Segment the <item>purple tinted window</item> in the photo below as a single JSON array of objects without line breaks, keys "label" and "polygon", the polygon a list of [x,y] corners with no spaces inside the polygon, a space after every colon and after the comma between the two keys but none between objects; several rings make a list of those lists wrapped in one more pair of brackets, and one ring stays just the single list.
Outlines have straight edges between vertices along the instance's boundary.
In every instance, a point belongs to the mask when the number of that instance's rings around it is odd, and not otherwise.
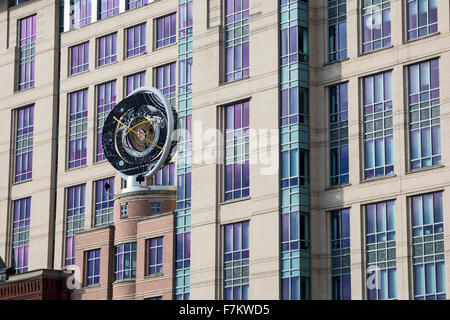
[{"label": "purple tinted window", "polygon": [[186,2],[179,5],[179,27],[178,25],[179,33],[179,37],[182,38],[192,34],[192,26],[193,22],[192,9],[192,0],[187,2]]},{"label": "purple tinted window", "polygon": [[162,261],[163,253],[163,237],[157,237],[159,238],[154,238],[149,240],[149,259],[148,266],[149,264],[148,274],[151,275],[155,274],[162,273],[162,267],[163,259]]},{"label": "purple tinted window", "polygon": [[66,250],[65,265],[71,265],[75,264],[75,232],[79,231],[84,229],[85,205],[85,185],[79,185],[77,186],[69,187],[67,190],[66,215]]},{"label": "purple tinted window", "polygon": [[331,62],[347,58],[347,35],[346,12],[346,0],[328,0],[328,22],[329,34],[328,33],[329,40],[329,61]]},{"label": "purple tinted window", "polygon": [[348,137],[348,86],[347,82],[339,85],[330,87],[330,116],[330,120],[329,124],[330,128],[330,184],[333,185],[345,184],[349,183],[349,160]]},{"label": "purple tinted window", "polygon": [[173,106],[175,106],[176,96],[176,62],[169,64],[156,68],[156,86],[166,97]]},{"label": "purple tinted window", "polygon": [[105,156],[103,152],[102,143],[102,133],[104,122],[110,111],[115,107],[116,101],[116,81],[112,81],[97,86],[97,142],[96,157],[96,161],[100,161],[105,160]]},{"label": "purple tinted window", "polygon": [[155,173],[155,185],[160,185],[171,186],[175,185],[175,174],[176,172],[175,163],[170,163]]},{"label": "purple tinted window", "polygon": [[235,199],[249,196],[249,110],[249,101],[226,107],[226,117],[225,160],[225,200]]},{"label": "purple tinted window", "polygon": [[224,300],[249,300],[249,221],[224,225]]},{"label": "purple tinted window", "polygon": [[108,178],[101,180],[95,182],[96,187],[95,204],[95,227],[99,227],[113,223],[114,194],[114,178]]},{"label": "purple tinted window", "polygon": [[393,123],[392,98],[392,72],[389,71],[364,78],[364,104],[363,108],[364,116],[364,139],[365,161],[365,179],[368,179],[381,176],[390,175],[394,173],[394,166]]},{"label": "purple tinted window", "polygon": [[412,225],[413,261],[414,295],[415,299],[420,300],[437,300],[446,299],[445,253],[444,242],[444,231],[442,198],[443,192],[436,192],[412,197],[411,202]]},{"label": "purple tinted window", "polygon": [[129,10],[137,8],[142,6],[146,4],[148,4],[148,0],[127,0],[127,9]]},{"label": "purple tinted window", "polygon": [[131,75],[126,77],[126,92],[128,96],[132,91],[133,91],[141,87],[145,86],[145,72],[146,71]]},{"label": "purple tinted window", "polygon": [[156,24],[156,48],[158,48],[172,44],[176,42],[176,14],[174,13],[157,19]]},{"label": "purple tinted window", "polygon": [[120,244],[115,247],[115,281],[127,279],[131,279],[136,277],[136,242],[129,242],[131,243]]},{"label": "purple tinted window", "polygon": [[437,4],[437,0],[407,0],[407,9],[408,19],[407,23],[408,27],[408,40],[414,39],[438,32],[438,23]]},{"label": "purple tinted window", "polygon": [[79,45],[74,46],[70,48],[70,59],[71,63],[70,70],[70,74],[73,75],[81,72],[86,71],[89,69],[89,42],[86,42]]},{"label": "purple tinted window", "polygon": [[87,100],[88,90],[84,89],[70,94],[69,97],[70,102],[69,125],[69,158],[68,167],[69,169],[86,165],[87,153],[87,115],[88,111]]},{"label": "purple tinted window", "polygon": [[22,19],[19,22],[19,68],[19,78],[18,91],[34,87],[35,69],[35,54],[36,32],[36,15],[35,15]]},{"label": "purple tinted window", "polygon": [[366,253],[367,271],[366,275],[367,279],[367,294],[369,300],[380,300],[397,299],[396,254],[395,216],[394,201],[387,201],[365,206],[366,222]]},{"label": "purple tinted window", "polygon": [[410,142],[410,166],[411,170],[436,165],[440,165],[442,161],[441,156],[440,111],[439,67],[439,59],[432,60],[409,66],[409,108]]},{"label": "purple tinted window", "polygon": [[226,74],[225,78],[226,82],[248,77],[249,75],[249,0],[226,0],[226,24],[225,28],[226,36]]},{"label": "purple tinted window", "polygon": [[387,47],[391,45],[391,0],[365,0],[363,3],[363,53],[368,52],[382,48]]},{"label": "purple tinted window", "polygon": [[87,267],[86,278],[86,282],[87,286],[94,285],[99,283],[100,275],[100,249],[94,249],[96,250],[91,250],[86,253],[87,257],[87,262],[86,269]]},{"label": "purple tinted window", "polygon": [[117,58],[117,33],[112,34],[108,35],[98,38],[98,66],[101,66],[115,62]]},{"label": "purple tinted window", "polygon": [[120,0],[100,0],[100,19],[102,19],[113,16],[119,14],[119,4]]},{"label": "purple tinted window", "polygon": [[73,28],[76,29],[89,24],[91,23],[92,9],[92,1],[98,1],[96,0],[73,0]]},{"label": "purple tinted window", "polygon": [[331,265],[332,281],[332,296],[333,300],[351,300],[351,283],[350,270],[351,266],[350,261],[350,209],[343,209],[331,212],[331,257],[332,261]]},{"label": "purple tinted window", "polygon": [[13,207],[14,211],[13,216],[12,240],[13,256],[13,266],[16,270],[17,273],[22,273],[28,271],[29,243],[30,225],[30,219],[31,197],[21,199],[13,201]]},{"label": "purple tinted window", "polygon": [[131,57],[146,52],[146,24],[144,23],[127,29],[127,57]]},{"label": "purple tinted window", "polygon": [[16,143],[15,170],[15,182],[19,182],[31,179],[32,177],[33,144],[34,128],[34,106],[29,106],[18,110],[17,111],[17,120]]},{"label": "purple tinted window", "polygon": [[307,30],[302,27],[295,26],[281,30],[281,62],[283,65],[291,63],[302,62],[307,62],[308,57],[307,54],[308,43]]}]

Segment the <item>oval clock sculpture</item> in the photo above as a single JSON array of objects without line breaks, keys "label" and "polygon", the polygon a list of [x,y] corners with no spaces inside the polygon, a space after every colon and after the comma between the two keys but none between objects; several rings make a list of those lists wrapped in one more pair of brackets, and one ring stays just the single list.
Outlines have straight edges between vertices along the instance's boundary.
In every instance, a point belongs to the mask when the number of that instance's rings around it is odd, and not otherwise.
[{"label": "oval clock sculpture", "polygon": [[134,176],[143,180],[144,175],[148,177],[156,173],[160,168],[169,163],[174,154],[177,142],[172,137],[177,126],[177,115],[175,108],[171,106],[166,97],[157,89],[150,87],[144,87],[134,91],[113,108],[104,122],[102,134],[102,144],[105,156],[115,169],[119,171],[124,177]]}]

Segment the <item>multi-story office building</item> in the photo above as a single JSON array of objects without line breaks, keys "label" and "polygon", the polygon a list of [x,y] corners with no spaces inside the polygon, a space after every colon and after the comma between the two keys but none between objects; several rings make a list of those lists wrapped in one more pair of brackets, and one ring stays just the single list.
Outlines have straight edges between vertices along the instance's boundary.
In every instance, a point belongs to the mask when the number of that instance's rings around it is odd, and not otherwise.
[{"label": "multi-story office building", "polygon": [[[0,48],[2,143],[3,174],[0,219],[0,253],[9,265],[14,261],[18,272],[49,268],[57,270],[79,266],[82,287],[72,292],[72,298],[260,299],[446,299],[450,286],[450,217],[446,213],[450,205],[450,150],[444,138],[450,134],[450,91],[444,86],[450,79],[450,2],[433,0],[157,0],[67,0],[61,1],[33,0],[0,3]],[[119,194],[124,184],[106,160],[100,144],[102,124],[109,111],[133,90],[144,85],[158,86],[177,108],[180,132],[176,160],[146,184],[161,186],[139,195]]]}]

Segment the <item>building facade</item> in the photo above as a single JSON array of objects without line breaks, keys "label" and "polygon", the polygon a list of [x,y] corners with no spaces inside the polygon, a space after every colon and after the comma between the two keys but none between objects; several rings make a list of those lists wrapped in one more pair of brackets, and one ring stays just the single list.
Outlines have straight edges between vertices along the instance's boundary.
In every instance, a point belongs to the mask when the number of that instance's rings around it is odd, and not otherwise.
[{"label": "building facade", "polygon": [[[79,269],[81,287],[72,291],[73,299],[383,299],[446,299],[450,286],[450,219],[446,211],[450,204],[450,173],[445,165],[450,157],[445,138],[450,132],[447,113],[450,52],[450,2],[431,0],[206,0],[57,0],[6,1],[0,5],[0,55],[2,118],[6,120],[2,130],[3,179],[0,218],[0,254],[21,273],[39,269]],[[135,88],[152,85],[160,89],[177,108],[179,118],[178,151],[175,161],[145,183],[150,191],[137,195],[119,193],[125,183],[106,160],[101,147],[102,124],[109,111]]]}]

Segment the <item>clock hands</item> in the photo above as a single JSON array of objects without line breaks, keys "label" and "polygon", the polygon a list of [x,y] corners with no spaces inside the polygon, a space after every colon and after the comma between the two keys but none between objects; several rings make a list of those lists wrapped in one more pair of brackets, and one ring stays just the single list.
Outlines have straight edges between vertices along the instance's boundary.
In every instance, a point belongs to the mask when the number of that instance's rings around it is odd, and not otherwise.
[{"label": "clock hands", "polygon": [[130,131],[132,132],[139,137],[142,138],[149,143],[161,150],[165,149],[164,148],[157,145],[154,142],[150,141],[143,136],[137,132],[132,129],[137,126],[133,126],[133,128],[131,128],[126,125],[114,116],[113,115],[113,119],[126,128]]}]

